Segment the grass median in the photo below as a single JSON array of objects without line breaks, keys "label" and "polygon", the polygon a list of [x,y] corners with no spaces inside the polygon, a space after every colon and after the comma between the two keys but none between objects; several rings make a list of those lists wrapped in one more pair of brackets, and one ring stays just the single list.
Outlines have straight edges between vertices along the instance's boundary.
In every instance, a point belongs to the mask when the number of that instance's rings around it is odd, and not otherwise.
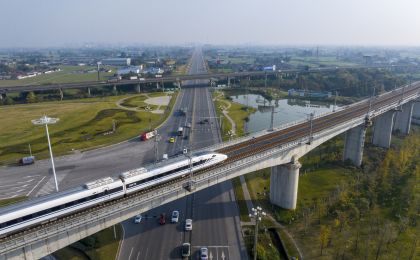
[{"label": "grass median", "polygon": [[[82,150],[117,143],[134,137],[144,131],[155,128],[163,122],[170,113],[171,109],[175,102],[177,91],[172,96],[169,106],[165,110],[164,114],[157,114],[146,111],[131,111],[117,107],[116,102],[129,96],[118,96],[40,103],[0,107],[0,120],[4,126],[0,130],[0,164],[6,164],[16,162],[19,158],[29,155],[29,143],[33,153],[38,159],[48,157],[48,150],[44,126],[34,126],[30,121],[44,115],[60,118],[59,122],[49,126],[52,148],[55,155],[62,155],[70,153],[75,150]],[[165,93],[158,93],[151,96],[166,95]]]}]

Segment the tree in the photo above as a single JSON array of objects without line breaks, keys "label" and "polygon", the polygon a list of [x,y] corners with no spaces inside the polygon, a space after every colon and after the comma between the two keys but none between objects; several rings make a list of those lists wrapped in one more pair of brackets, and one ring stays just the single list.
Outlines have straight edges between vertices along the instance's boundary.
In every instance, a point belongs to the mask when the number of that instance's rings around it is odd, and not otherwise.
[{"label": "tree", "polygon": [[321,226],[319,239],[320,243],[320,253],[321,257],[323,254],[323,250],[327,245],[331,235],[331,230],[328,226],[322,225]]},{"label": "tree", "polygon": [[36,94],[35,96],[34,91],[33,93],[32,91],[28,93],[26,97],[26,102],[29,103],[35,103],[37,101]]},{"label": "tree", "polygon": [[14,104],[14,100],[8,96],[7,95],[4,99],[3,103],[6,105],[13,105]]}]

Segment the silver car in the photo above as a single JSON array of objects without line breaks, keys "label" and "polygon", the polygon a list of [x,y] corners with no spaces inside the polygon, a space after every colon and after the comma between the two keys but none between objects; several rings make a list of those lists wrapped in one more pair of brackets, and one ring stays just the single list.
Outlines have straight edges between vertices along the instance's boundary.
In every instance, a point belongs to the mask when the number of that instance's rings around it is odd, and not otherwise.
[{"label": "silver car", "polygon": [[185,224],[185,230],[187,231],[191,231],[192,229],[192,219],[186,219]]}]

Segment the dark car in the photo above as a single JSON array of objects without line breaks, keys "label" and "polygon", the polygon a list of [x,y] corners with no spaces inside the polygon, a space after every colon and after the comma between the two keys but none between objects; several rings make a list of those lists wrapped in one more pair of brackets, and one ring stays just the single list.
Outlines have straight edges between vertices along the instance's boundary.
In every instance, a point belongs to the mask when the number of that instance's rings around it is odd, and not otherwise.
[{"label": "dark car", "polygon": [[191,252],[190,247],[191,247],[190,243],[183,243],[182,248],[181,246],[181,251],[182,257],[189,257],[191,253],[190,250]]},{"label": "dark car", "polygon": [[166,214],[164,213],[163,212],[160,216],[159,223],[160,225],[164,225],[166,222]]}]

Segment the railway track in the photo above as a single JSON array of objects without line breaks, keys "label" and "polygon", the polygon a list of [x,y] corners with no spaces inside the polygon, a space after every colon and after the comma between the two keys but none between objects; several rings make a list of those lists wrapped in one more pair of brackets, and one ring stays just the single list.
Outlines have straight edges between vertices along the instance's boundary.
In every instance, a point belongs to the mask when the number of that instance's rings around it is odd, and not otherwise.
[{"label": "railway track", "polygon": [[[220,164],[195,172],[194,175],[198,176],[227,164],[234,162],[275,147],[284,144],[297,140],[308,135],[310,124],[309,122],[304,122],[279,131],[275,132],[241,143],[220,149],[216,151],[228,155],[228,159]],[[17,239],[23,235],[35,232],[45,228],[51,227],[63,221],[69,221],[78,217],[89,214],[102,208],[108,207],[146,194],[175,184],[183,183],[191,177],[187,175],[153,187],[145,190],[122,197],[70,215],[55,219],[49,222],[12,234],[0,239],[0,244],[8,240]],[[330,127],[342,123],[351,118],[362,116],[367,114],[369,106],[368,100],[359,104],[314,120],[313,123],[313,134],[329,128]],[[420,82],[405,90],[401,90],[384,94],[372,102],[371,107],[372,112],[376,109],[381,108],[383,104],[386,104],[400,101],[403,94],[407,96],[419,93]]]}]

